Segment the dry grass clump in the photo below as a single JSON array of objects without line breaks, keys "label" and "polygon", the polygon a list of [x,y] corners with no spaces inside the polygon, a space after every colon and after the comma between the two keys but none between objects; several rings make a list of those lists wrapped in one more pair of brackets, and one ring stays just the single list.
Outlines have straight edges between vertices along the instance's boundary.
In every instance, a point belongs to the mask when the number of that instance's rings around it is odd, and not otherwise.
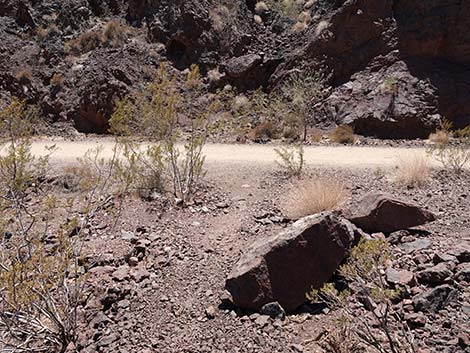
[{"label": "dry grass clump", "polygon": [[93,50],[99,46],[102,42],[102,33],[95,31],[91,31],[80,34],[80,36],[66,43],[66,45],[72,53],[77,54],[85,53]]},{"label": "dry grass clump", "polygon": [[31,71],[30,71],[27,69],[23,69],[19,71],[18,71],[16,75],[15,76],[16,81],[22,84],[26,84],[31,82],[33,78]]},{"label": "dry grass clump", "polygon": [[332,142],[344,144],[352,144],[355,142],[355,138],[353,128],[347,125],[340,125],[331,133],[329,137]]},{"label": "dry grass clump", "polygon": [[449,142],[451,137],[451,132],[447,130],[442,130],[438,129],[435,133],[431,133],[429,136],[429,140],[434,143],[439,144],[445,144]]},{"label": "dry grass clump", "polygon": [[429,160],[424,156],[419,154],[415,154],[405,157],[399,158],[397,171],[395,177],[395,182],[401,185],[408,187],[418,187],[423,186],[428,179],[430,175],[430,164]]},{"label": "dry grass clump", "polygon": [[255,9],[256,14],[261,15],[268,11],[269,9],[267,5],[264,1],[261,1],[257,3],[256,2]]},{"label": "dry grass clump", "polygon": [[348,194],[345,186],[341,181],[333,179],[313,179],[309,180],[302,180],[295,184],[293,186],[288,194],[283,206],[287,216],[292,219],[297,219],[324,211],[336,209],[344,203]]},{"label": "dry grass clump", "polygon": [[78,37],[66,43],[66,45],[73,54],[82,54],[93,50],[103,44],[115,47],[123,45],[127,39],[129,32],[129,28],[116,20],[110,20],[102,30],[94,30],[83,33]]},{"label": "dry grass clump", "polygon": [[256,126],[253,131],[253,136],[254,140],[258,140],[266,138],[271,139],[277,138],[278,134],[278,129],[275,124],[271,121],[265,121]]},{"label": "dry grass clump", "polygon": [[64,82],[64,78],[62,74],[60,73],[55,73],[52,77],[50,81],[50,84],[55,87],[59,87],[62,86],[63,82]]}]

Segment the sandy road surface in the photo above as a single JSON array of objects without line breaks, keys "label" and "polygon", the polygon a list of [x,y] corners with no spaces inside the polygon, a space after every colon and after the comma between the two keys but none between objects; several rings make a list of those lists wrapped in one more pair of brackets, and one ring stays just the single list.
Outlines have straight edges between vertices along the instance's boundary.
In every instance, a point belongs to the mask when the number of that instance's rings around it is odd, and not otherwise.
[{"label": "sandy road surface", "polygon": [[[305,151],[305,161],[307,165],[316,167],[329,166],[355,168],[378,167],[392,167],[396,165],[398,160],[414,154],[426,155],[425,148],[377,147],[339,146],[306,146]],[[269,145],[244,145],[222,144],[207,144],[204,150],[206,157],[207,164],[211,165],[237,164],[266,166],[274,163],[276,159],[275,146]],[[34,140],[32,147],[33,154],[40,156],[47,153],[46,146],[55,145],[57,149],[51,157],[53,164],[65,165],[74,163],[76,159],[83,156],[87,150],[101,146],[102,150],[101,155],[105,157],[111,157],[113,152],[114,140],[105,138],[76,141],[68,141],[49,139]],[[438,166],[438,161],[430,160],[433,165]],[[143,148],[147,145],[142,143]]]}]

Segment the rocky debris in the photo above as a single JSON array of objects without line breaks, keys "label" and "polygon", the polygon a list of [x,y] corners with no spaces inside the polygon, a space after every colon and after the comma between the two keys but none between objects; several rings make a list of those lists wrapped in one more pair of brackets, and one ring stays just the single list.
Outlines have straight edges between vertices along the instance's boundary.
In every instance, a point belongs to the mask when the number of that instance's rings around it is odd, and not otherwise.
[{"label": "rocky debris", "polygon": [[413,272],[405,270],[397,270],[392,268],[388,268],[386,271],[386,278],[389,283],[393,284],[397,284],[402,286],[409,285],[413,284],[414,280],[414,276]]},{"label": "rocky debris", "polygon": [[425,326],[427,322],[427,318],[424,314],[420,313],[407,313],[404,318],[408,324],[411,328],[418,328],[423,327]]},{"label": "rocky debris", "polygon": [[470,263],[465,263],[458,266],[457,269],[454,279],[459,282],[466,282],[470,284]]},{"label": "rocky debris", "polygon": [[348,217],[350,221],[365,231],[374,233],[377,232],[383,232],[387,233],[405,229],[434,221],[436,218],[431,212],[427,211],[412,203],[396,198],[391,195],[380,192],[370,192],[358,201],[352,210],[352,215]]},{"label": "rocky debris", "polygon": [[453,274],[453,269],[455,268],[455,264],[450,262],[443,262],[432,267],[419,272],[417,275],[418,280],[422,283],[433,284],[441,284],[447,282]]},{"label": "rocky debris", "polygon": [[431,245],[431,241],[428,239],[417,239],[417,240],[410,242],[404,243],[399,246],[401,249],[407,253],[412,253],[416,251],[422,250],[427,248]]},{"label": "rocky debris", "polygon": [[353,224],[331,212],[326,212],[304,218],[296,222],[288,229],[273,237],[258,240],[250,248],[248,252],[244,254],[226,280],[226,289],[231,293],[234,304],[244,308],[258,310],[268,303],[276,301],[289,312],[294,310],[300,305],[306,301],[305,293],[312,288],[320,288],[333,274],[344,259],[355,240],[356,234],[356,229]]},{"label": "rocky debris", "polygon": [[450,285],[446,284],[433,288],[429,289],[420,294],[416,295],[413,299],[413,305],[416,311],[421,311],[425,312],[430,311],[437,312],[445,307],[449,304],[457,299],[458,293],[456,289]]}]

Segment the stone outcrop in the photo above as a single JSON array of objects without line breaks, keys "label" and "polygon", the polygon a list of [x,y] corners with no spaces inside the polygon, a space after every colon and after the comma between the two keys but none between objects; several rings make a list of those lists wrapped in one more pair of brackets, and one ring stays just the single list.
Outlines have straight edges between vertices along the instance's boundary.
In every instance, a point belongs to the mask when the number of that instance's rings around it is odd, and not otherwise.
[{"label": "stone outcrop", "polygon": [[326,212],[300,219],[285,231],[273,237],[259,240],[253,244],[247,252],[241,258],[226,281],[226,289],[231,293],[234,304],[244,308],[258,310],[270,302],[278,302],[286,311],[291,312],[306,301],[306,293],[313,288],[321,288],[324,283],[329,280],[340,264],[344,260],[358,235],[357,230],[350,222],[330,212]]}]

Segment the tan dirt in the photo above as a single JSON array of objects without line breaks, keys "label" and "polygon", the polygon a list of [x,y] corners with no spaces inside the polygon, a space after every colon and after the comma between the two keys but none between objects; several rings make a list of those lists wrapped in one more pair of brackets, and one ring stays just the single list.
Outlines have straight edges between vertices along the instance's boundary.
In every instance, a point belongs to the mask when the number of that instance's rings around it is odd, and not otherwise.
[{"label": "tan dirt", "polygon": [[[426,156],[425,148],[383,147],[337,146],[305,146],[305,162],[308,167],[341,167],[348,168],[393,167],[399,164],[399,160],[415,154]],[[268,166],[275,163],[277,156],[274,150],[277,146],[273,145],[245,145],[223,144],[209,144],[205,146],[204,152],[208,165],[230,164],[259,165]],[[47,153],[46,146],[55,145],[57,149],[51,157],[53,164],[63,165],[72,164],[85,154],[87,150],[101,146],[102,150],[101,157],[109,158],[113,155],[114,139],[92,139],[80,141],[48,140],[42,139],[33,142],[32,151],[34,155],[41,156]],[[430,158],[431,165],[435,167],[439,166],[439,162]],[[149,144],[143,142],[140,146],[144,147]]]}]

